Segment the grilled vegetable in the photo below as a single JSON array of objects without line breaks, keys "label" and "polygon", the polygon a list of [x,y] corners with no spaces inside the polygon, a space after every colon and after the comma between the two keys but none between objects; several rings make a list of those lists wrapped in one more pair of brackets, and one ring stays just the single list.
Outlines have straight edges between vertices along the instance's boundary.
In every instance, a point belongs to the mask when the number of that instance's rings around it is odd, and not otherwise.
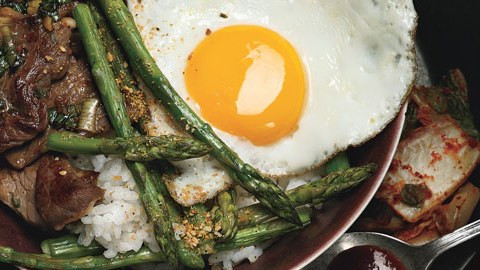
[{"label": "grilled vegetable", "polygon": [[[121,137],[128,138],[133,137],[134,132],[127,114],[123,98],[118,88],[112,71],[109,66],[105,49],[98,38],[99,34],[95,23],[89,8],[86,4],[78,4],[74,10],[74,15],[91,66],[93,76],[101,95],[106,110],[112,124],[117,134]],[[127,162],[127,165],[132,173],[140,193],[140,198],[147,214],[155,226],[156,240],[164,253],[169,264],[175,267],[178,267],[178,252],[173,230],[172,225],[165,199],[156,189],[153,178],[142,163],[134,162]]]},{"label": "grilled vegetable", "polygon": [[[162,253],[155,253],[144,247],[137,253],[130,252],[118,255],[112,259],[108,259],[102,256],[90,256],[66,259],[52,257],[55,253],[70,257],[76,253],[65,253],[60,251],[68,249],[75,250],[76,240],[72,238],[50,239],[50,247],[56,250],[46,249],[52,256],[45,254],[41,255],[28,253],[17,252],[10,248],[0,247],[0,262],[38,269],[67,269],[100,269],[100,270],[117,268],[129,266],[141,263],[154,262],[162,262],[166,260]],[[309,224],[310,220],[311,210],[307,209],[303,209],[299,212],[303,226],[298,226],[280,219],[278,219],[249,228],[238,231],[237,235],[231,240],[215,244],[215,251],[220,251],[233,249],[252,245],[264,242],[301,228]],[[97,251],[92,248],[90,252],[97,254]],[[83,250],[80,246],[79,250]]]},{"label": "grilled vegetable", "polygon": [[156,159],[164,159],[176,161],[203,156],[210,150],[209,146],[190,138],[184,138],[171,135],[152,137],[139,136],[130,138],[117,138],[113,139],[97,138],[86,138],[73,133],[65,132],[57,133],[49,134],[47,145],[49,150],[60,152],[82,154],[113,154],[122,155],[126,160],[137,161],[148,161]]},{"label": "grilled vegetable", "polygon": [[273,239],[292,231],[300,229],[310,223],[310,216],[313,211],[309,208],[303,208],[298,211],[303,226],[300,226],[277,219],[251,227],[239,230],[234,238],[228,241],[222,242],[217,242],[215,245],[215,251],[221,251],[245,247],[262,243],[268,240]]},{"label": "grilled vegetable", "polygon": [[[375,164],[370,164],[364,166],[347,169],[331,173],[328,175],[322,178],[291,190],[287,191],[287,195],[290,199],[295,207],[307,204],[318,204],[326,201],[345,192],[358,185],[372,176],[377,167]],[[274,217],[271,212],[270,212],[259,204],[256,204],[239,209],[239,227],[243,228],[247,226],[250,226],[264,222]]]},{"label": "grilled vegetable", "polygon": [[89,1],[88,4],[92,11],[93,16],[99,30],[100,36],[105,48],[107,48],[107,54],[109,57],[109,63],[115,76],[118,85],[125,98],[127,110],[129,116],[132,123],[140,123],[141,129],[149,119],[149,110],[146,102],[144,93],[138,88],[138,84],[131,70],[128,65],[121,47],[118,42],[114,37],[108,24],[94,1]]},{"label": "grilled vegetable", "polygon": [[[156,185],[157,191],[162,194],[165,199],[169,214],[173,222],[177,223],[177,224],[181,223],[181,218],[180,214],[179,209],[180,208],[170,196],[161,176],[157,171],[149,171],[154,178],[154,182]],[[177,241],[179,258],[180,262],[185,266],[189,268],[196,269],[202,269],[205,267],[205,263],[200,253],[188,247],[181,241]]]},{"label": "grilled vegetable", "polygon": [[[121,49],[117,42],[111,33],[109,28],[99,9],[94,1],[89,1],[88,3],[97,26],[104,48],[107,48],[107,59],[115,77],[115,80],[125,98],[127,111],[129,117],[132,122],[138,122],[139,132],[144,134],[148,132],[144,123],[148,122],[149,112],[144,99],[143,92],[136,87],[136,82],[129,69],[126,66],[125,58]],[[171,220],[176,223],[180,223],[181,219],[178,208],[169,193],[158,172],[151,170],[149,172],[152,177],[153,183],[156,187],[158,192],[163,195]],[[189,248],[181,241],[177,241],[178,253],[178,257],[181,263],[187,267],[196,269],[205,267],[203,259],[199,253]],[[198,142],[193,143],[193,140],[190,140],[193,144],[189,146],[196,148],[192,145],[197,144],[196,150],[185,150],[185,152],[194,151],[209,151],[207,146]],[[172,166],[165,161],[162,165],[155,168],[172,168]],[[182,153],[183,156],[188,153]]]},{"label": "grilled vegetable", "polygon": [[238,230],[238,210],[235,205],[236,201],[236,194],[235,190],[231,189],[232,190],[223,191],[217,195],[217,205],[212,210],[213,215],[215,223],[221,224],[221,231],[223,241],[232,239],[236,234]]},{"label": "grilled vegetable", "polygon": [[0,247],[0,262],[36,269],[46,269],[53,270],[57,269],[72,270],[76,270],[80,269],[87,270],[91,269],[98,270],[116,269],[118,268],[151,262],[161,262],[165,261],[165,256],[161,253],[153,253],[148,248],[144,247],[137,252],[129,252],[125,254],[120,254],[111,259],[105,258],[103,255],[99,256],[89,256],[77,258],[52,258],[51,256],[28,253],[18,252],[10,248],[4,247]]},{"label": "grilled vegetable", "polygon": [[[206,253],[210,253],[214,250],[219,251],[242,247],[258,243],[274,238],[292,230],[298,229],[299,227],[279,219],[275,219],[274,215],[260,205],[260,204],[250,206],[239,209],[239,216],[238,220],[239,224],[243,229],[239,230],[233,238],[227,241],[215,243],[212,250]],[[295,206],[299,206],[309,203],[325,201],[338,194],[357,185],[371,176],[377,167],[373,164],[369,164],[361,167],[347,169],[332,173],[323,178],[292,190],[288,192],[288,196],[292,198]],[[80,247],[78,250],[74,247],[78,245],[75,238],[69,237],[49,240],[49,249],[42,249],[47,250],[47,254],[54,256],[73,257],[78,252],[89,251],[88,255],[96,255],[100,253],[95,247],[99,244],[94,243],[87,249]],[[186,211],[188,218],[188,213],[193,212],[189,219],[193,223],[201,224],[205,222],[201,215],[206,213],[206,208],[202,205],[197,205]],[[172,200],[168,204],[170,213],[176,213],[174,217],[178,223],[179,218],[178,211]],[[301,214],[306,224],[311,210],[303,208]],[[162,181],[154,181],[158,184],[157,189],[165,193],[168,192]],[[187,251],[192,249],[185,247]],[[47,245],[42,243],[42,246]]]},{"label": "grilled vegetable", "polygon": [[159,99],[177,122],[187,131],[191,133],[198,139],[210,145],[213,149],[211,155],[219,161],[227,170],[234,181],[256,197],[264,206],[277,215],[301,226],[298,214],[286,195],[273,181],[261,175],[251,166],[245,163],[226,145],[217,137],[210,126],[201,120],[188,106],[173,88],[158,67],[146,48],[130,13],[124,3],[120,0],[100,0],[99,3],[113,30],[117,36],[128,57],[130,65],[139,74],[155,96]]},{"label": "grilled vegetable", "polygon": [[55,258],[77,258],[85,256],[99,255],[103,253],[104,249],[101,245],[94,241],[88,246],[79,245],[77,241],[78,237],[74,235],[67,235],[57,238],[53,238],[44,240],[41,244],[41,249],[44,254],[51,256]]}]

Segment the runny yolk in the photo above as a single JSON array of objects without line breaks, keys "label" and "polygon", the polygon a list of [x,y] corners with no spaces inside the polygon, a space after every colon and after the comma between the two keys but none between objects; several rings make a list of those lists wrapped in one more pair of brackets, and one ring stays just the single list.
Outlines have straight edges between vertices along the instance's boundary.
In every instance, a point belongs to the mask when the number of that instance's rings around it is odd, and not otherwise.
[{"label": "runny yolk", "polygon": [[278,34],[264,27],[249,25],[238,25],[223,28],[208,35],[195,49],[189,57],[185,71],[185,80],[189,94],[199,106],[204,119],[217,128],[237,136],[246,138],[256,145],[265,145],[270,144],[292,133],[296,128],[303,109],[306,88],[305,83],[305,76],[301,61],[295,50],[288,41]]}]

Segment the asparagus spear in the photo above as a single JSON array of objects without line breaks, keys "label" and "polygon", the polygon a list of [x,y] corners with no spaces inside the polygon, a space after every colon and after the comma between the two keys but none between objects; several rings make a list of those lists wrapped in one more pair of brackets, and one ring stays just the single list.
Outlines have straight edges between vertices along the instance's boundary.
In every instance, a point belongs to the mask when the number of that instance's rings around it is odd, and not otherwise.
[{"label": "asparagus spear", "polygon": [[[188,247],[180,240],[178,244],[179,261],[185,266],[189,268],[196,269],[201,269],[205,268],[205,263],[200,253]],[[159,173],[155,171],[150,171],[154,178],[154,182],[156,185],[157,191],[163,195],[165,199],[169,214],[173,222],[177,223],[181,223],[181,217],[179,212],[179,208],[174,201],[170,196],[164,182]]]},{"label": "asparagus spear", "polygon": [[86,270],[90,269],[95,270],[104,270],[113,269],[145,263],[152,262],[161,262],[165,261],[165,256],[161,253],[155,253],[144,247],[137,252],[129,252],[125,254],[120,254],[111,259],[105,258],[103,255],[99,256],[89,256],[77,258],[64,259],[62,258],[53,258],[47,255],[43,255],[28,253],[18,252],[10,248],[0,246],[0,262],[36,269],[46,269],[53,270],[57,269],[72,270],[76,270],[81,269]]},{"label": "asparagus spear", "polygon": [[300,229],[310,223],[310,216],[313,211],[309,208],[303,208],[298,210],[299,215],[303,226],[296,225],[277,218],[277,219],[251,227],[239,230],[234,238],[228,241],[222,242],[217,242],[215,245],[215,251],[221,251],[245,247],[262,243],[266,241],[280,236],[292,231]]},{"label": "asparagus spear", "polygon": [[185,235],[182,240],[192,249],[196,250],[202,254],[207,254],[212,253],[215,244],[212,233],[209,233],[204,230],[205,227],[210,227],[213,232],[214,224],[211,215],[208,211],[207,207],[203,204],[196,204],[192,206],[184,209],[186,216],[186,220],[183,221],[187,227],[187,231],[195,235]]},{"label": "asparagus spear", "polygon": [[74,133],[64,132],[57,132],[49,135],[47,143],[48,150],[68,153],[87,154],[115,154],[122,155],[125,159],[133,161],[148,161],[156,159],[165,159],[175,161],[198,157],[202,156],[208,153],[210,147],[200,142],[187,137],[169,136],[148,137],[142,136],[138,136],[130,138],[116,138],[112,139],[100,138],[86,138]]},{"label": "asparagus spear", "polygon": [[[369,164],[361,167],[348,169],[333,173],[319,180],[292,190],[287,193],[296,203],[293,205],[298,206],[315,201],[324,201],[332,197],[337,195],[346,189],[349,189],[357,185],[371,176],[377,167],[373,164]],[[75,236],[67,236],[61,238],[45,240],[42,244],[42,249],[45,253],[54,257],[69,258],[78,257],[82,255],[97,255],[104,251],[95,241],[88,247],[84,247],[78,244]],[[254,205],[239,209],[239,226],[243,228],[248,227],[254,227],[274,218],[272,214],[260,205]],[[193,208],[196,214],[191,216],[197,220],[190,219],[192,222],[203,223],[204,221],[201,214],[206,212],[206,207],[198,205]],[[169,213],[176,213],[175,222],[180,223],[180,218],[177,208],[171,199],[166,203],[169,207]],[[182,262],[190,260],[195,257],[198,261],[198,256],[187,255],[193,251],[189,248],[184,246],[180,250],[180,256],[182,259],[182,252],[187,252],[186,260],[181,260]],[[166,194],[168,192],[163,182],[159,179],[156,179],[157,189]],[[186,266],[193,268],[199,266],[204,260],[190,263]],[[217,249],[222,244],[216,244],[214,248]],[[157,172],[155,177],[160,177]],[[245,238],[240,238],[242,243]],[[236,243],[240,242],[237,237]]]},{"label": "asparagus spear", "polygon": [[[38,269],[44,269],[48,270],[59,269],[71,270],[72,269],[90,269],[101,270],[119,268],[147,262],[161,262],[165,261],[165,256],[161,253],[154,253],[144,246],[138,253],[128,252],[127,254],[119,255],[112,259],[108,259],[102,256],[90,256],[66,259],[62,258],[54,258],[48,255],[43,255],[27,253],[17,252],[13,249],[0,246],[0,262]],[[254,227],[239,230],[236,236],[231,240],[224,242],[216,243],[214,249],[220,251],[233,249],[261,243],[267,240],[273,239],[287,233],[301,228],[309,224],[311,211],[310,209],[304,208],[299,211],[303,226],[298,226],[281,219],[277,219]],[[70,248],[76,244],[76,239],[71,239],[67,243],[63,237],[61,241]],[[51,245],[56,249],[61,248],[61,245]]]},{"label": "asparagus spear", "polygon": [[[98,9],[95,2],[89,1],[88,3],[95,21],[99,30],[100,37],[105,48],[108,48],[109,58],[109,63],[115,77],[118,86],[122,91],[125,96],[127,103],[136,104],[134,112],[127,107],[127,111],[132,119],[141,123],[137,127],[141,129],[140,132],[147,133],[146,125],[142,124],[148,121],[148,111],[144,99],[143,92],[137,88],[137,84],[134,77],[131,74],[131,70],[127,67],[125,58],[118,43],[113,36],[107,23]],[[153,177],[154,183],[158,192],[163,195],[171,221],[180,224],[181,220],[177,205],[171,198],[161,176],[154,170],[150,170],[150,173]],[[181,241],[177,241],[178,253],[179,259],[182,264],[190,268],[198,269],[202,269],[206,266],[200,253],[195,250],[189,248]],[[174,168],[169,162],[164,162],[161,167],[165,169]]]},{"label": "asparagus spear", "polygon": [[211,155],[227,168],[233,180],[256,197],[262,204],[277,215],[299,225],[301,224],[298,214],[283,191],[271,180],[261,175],[251,166],[245,163],[226,145],[216,136],[211,127],[207,124],[190,109],[186,103],[177,93],[160,70],[146,48],[138,31],[131,15],[122,0],[102,0],[98,1],[108,20],[112,29],[116,34],[134,70],[139,74],[155,96],[159,99],[177,122],[186,130],[190,132],[198,139],[210,145],[213,149]]},{"label": "asparagus spear", "polygon": [[[127,115],[123,98],[117,87],[114,76],[109,66],[106,54],[102,44],[98,39],[99,34],[88,5],[83,4],[78,4],[74,10],[74,15],[92,70],[93,76],[101,95],[106,111],[118,136],[127,138],[133,137],[134,131]],[[136,162],[127,161],[127,165],[132,173],[139,190],[140,198],[148,216],[155,225],[156,239],[165,255],[168,263],[175,267],[178,267],[178,252],[173,229],[164,197],[157,191],[151,175],[143,164]]]},{"label": "asparagus spear", "polygon": [[[333,172],[323,178],[309,183],[291,190],[287,191],[287,195],[290,199],[295,207],[307,204],[316,204],[321,203],[346,191],[356,186],[372,176],[377,167],[375,164],[369,164],[364,166],[346,169],[342,171]],[[264,222],[273,218],[273,215],[259,204],[255,204],[244,208],[239,209],[239,227],[243,228]]]},{"label": "asparagus spear", "polygon": [[127,111],[133,124],[139,122],[142,129],[146,127],[142,124],[149,120],[149,110],[145,100],[144,92],[137,88],[138,84],[131,70],[128,66],[126,59],[118,42],[114,37],[108,24],[101,13],[96,2],[94,1],[89,1],[88,4],[91,10],[99,31],[101,39],[105,48],[107,48],[109,56],[109,62],[116,79],[118,85],[125,97],[127,106]]},{"label": "asparagus spear", "polygon": [[104,249],[101,245],[94,241],[88,246],[79,245],[77,241],[78,236],[69,234],[58,238],[47,239],[41,242],[41,249],[43,253],[52,257],[57,258],[77,258],[85,256],[100,255],[103,253]]},{"label": "asparagus spear", "polygon": [[236,234],[238,230],[238,223],[237,225],[238,217],[238,210],[235,205],[236,199],[236,194],[235,190],[231,189],[226,191],[222,191],[217,197],[217,202],[218,206],[215,206],[212,211],[214,218],[214,222],[221,224],[221,231],[223,240],[229,240],[233,238]]}]

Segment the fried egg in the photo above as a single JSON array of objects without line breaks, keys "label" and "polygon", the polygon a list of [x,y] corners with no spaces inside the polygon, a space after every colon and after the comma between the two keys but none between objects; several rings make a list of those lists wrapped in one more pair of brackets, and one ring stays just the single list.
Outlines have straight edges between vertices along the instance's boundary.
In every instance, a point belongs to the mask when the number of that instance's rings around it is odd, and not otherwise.
[{"label": "fried egg", "polygon": [[245,161],[266,175],[275,176],[300,174],[323,163],[336,153],[352,145],[361,144],[378,133],[395,117],[407,95],[415,76],[414,32],[416,25],[416,14],[411,0],[200,0],[193,1],[179,0],[129,0],[129,6],[148,49],[175,89],[202,118],[212,126],[217,135]]}]

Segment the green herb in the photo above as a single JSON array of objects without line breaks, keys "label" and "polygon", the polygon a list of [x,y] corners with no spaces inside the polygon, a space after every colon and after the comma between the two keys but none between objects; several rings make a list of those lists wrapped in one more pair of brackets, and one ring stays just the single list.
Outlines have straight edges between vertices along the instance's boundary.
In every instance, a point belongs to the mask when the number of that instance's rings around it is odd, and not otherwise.
[{"label": "green herb", "polygon": [[0,76],[2,76],[8,69],[9,71],[9,65],[7,59],[6,53],[4,52],[3,48],[0,48]]},{"label": "green herb", "polygon": [[403,188],[400,194],[402,202],[403,202],[408,205],[416,207],[420,206],[426,199],[428,194],[432,193],[431,192],[425,184],[406,184]]},{"label": "green herb", "polygon": [[49,89],[41,88],[35,90],[35,96],[39,99],[43,99],[48,97],[49,95]]},{"label": "green herb", "polygon": [[69,105],[66,109],[66,113],[62,113],[60,112],[56,109],[49,109],[48,112],[48,116],[49,122],[51,127],[55,129],[62,129],[73,130],[75,129],[77,125],[77,121],[80,114],[81,107],[78,105]]},{"label": "green herb", "polygon": [[62,5],[67,4],[71,2],[71,0],[44,0],[40,3],[38,11],[38,15],[43,18],[49,16],[50,18],[51,16],[54,21],[58,21],[60,19],[59,10]]},{"label": "green herb", "polygon": [[26,55],[27,55],[27,50],[26,48],[22,48],[21,53],[16,55],[16,60],[11,67],[15,69],[21,66],[24,63]]},{"label": "green herb", "polygon": [[27,13],[28,3],[29,2],[25,0],[23,1],[5,0],[0,0],[0,6],[3,7],[9,7],[18,12],[25,14]]}]

